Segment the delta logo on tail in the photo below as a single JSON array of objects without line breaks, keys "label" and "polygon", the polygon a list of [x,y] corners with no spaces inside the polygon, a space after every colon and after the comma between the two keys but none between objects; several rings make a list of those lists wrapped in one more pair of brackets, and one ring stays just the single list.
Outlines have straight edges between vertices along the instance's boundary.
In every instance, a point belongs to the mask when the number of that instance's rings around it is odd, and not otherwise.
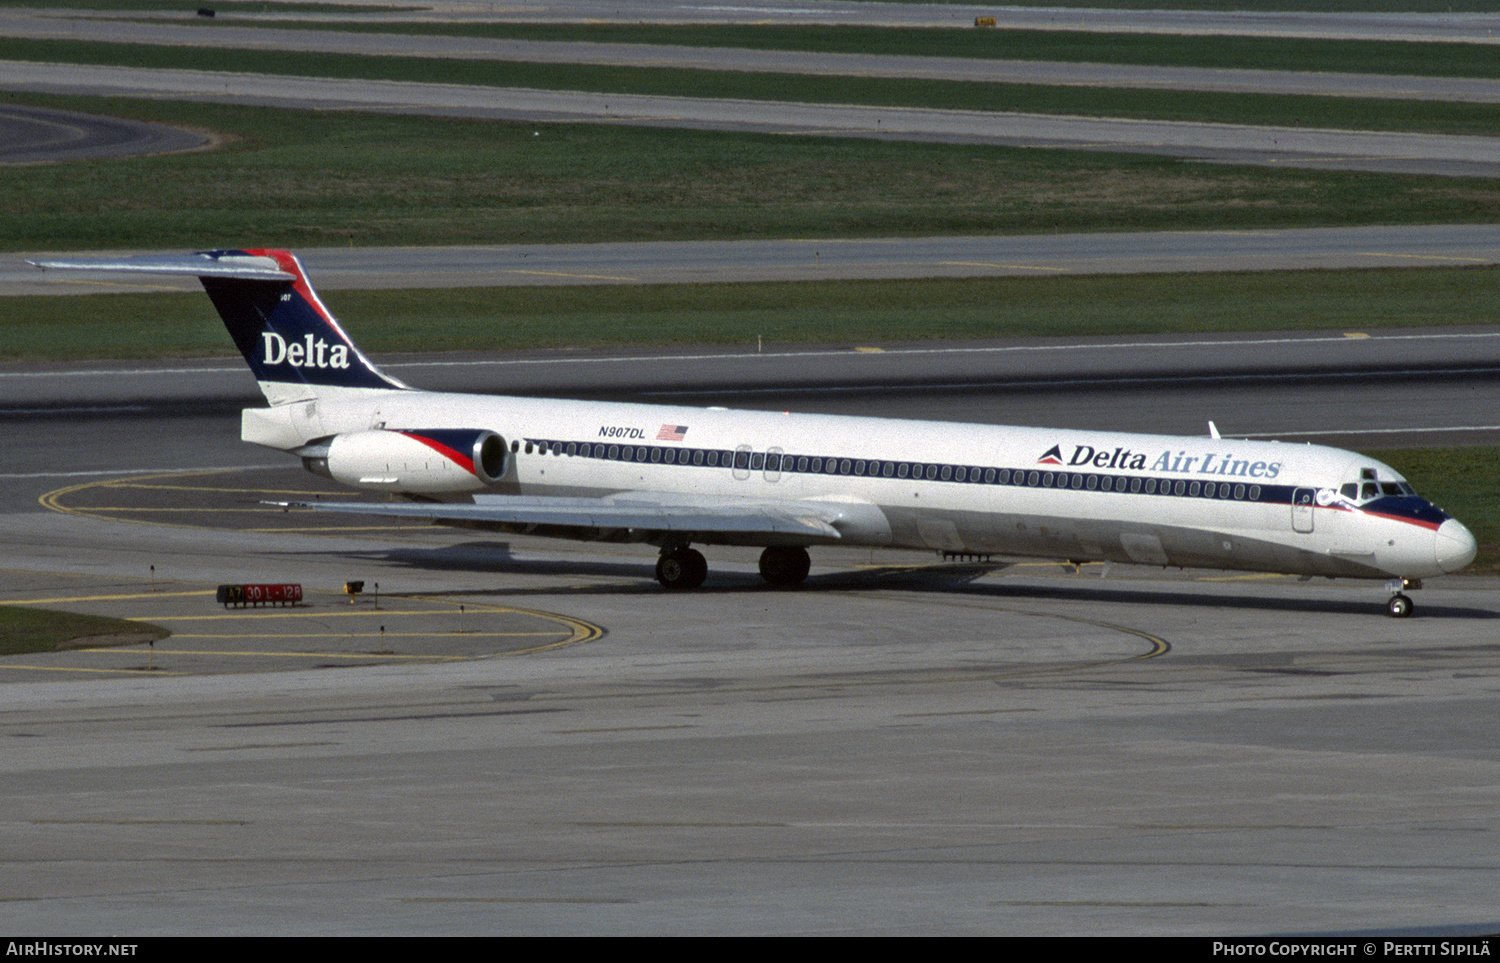
[{"label": "delta logo on tail", "polygon": [[262,335],[262,362],[267,365],[287,364],[298,369],[303,367],[345,369],[349,367],[349,346],[341,343],[331,343],[310,333],[305,334],[303,342],[290,342],[280,334],[273,331],[264,331]]}]

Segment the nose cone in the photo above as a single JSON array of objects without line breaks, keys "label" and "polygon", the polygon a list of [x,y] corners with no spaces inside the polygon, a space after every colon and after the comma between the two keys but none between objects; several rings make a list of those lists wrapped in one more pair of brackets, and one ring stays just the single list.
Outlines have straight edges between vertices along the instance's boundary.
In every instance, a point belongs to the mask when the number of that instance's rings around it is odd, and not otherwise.
[{"label": "nose cone", "polygon": [[1448,519],[1442,523],[1435,534],[1435,558],[1437,566],[1444,572],[1453,572],[1463,568],[1473,560],[1477,553],[1477,543],[1471,532],[1461,523],[1453,519]]}]

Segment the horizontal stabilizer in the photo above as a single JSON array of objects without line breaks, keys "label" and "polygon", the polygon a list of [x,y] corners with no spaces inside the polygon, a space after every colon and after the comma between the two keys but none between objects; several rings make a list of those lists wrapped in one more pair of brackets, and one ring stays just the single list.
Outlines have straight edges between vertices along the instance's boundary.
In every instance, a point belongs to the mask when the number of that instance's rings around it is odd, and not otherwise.
[{"label": "horizontal stabilizer", "polygon": [[30,264],[44,269],[87,270],[147,274],[231,278],[243,280],[293,281],[296,276],[283,270],[273,258],[237,252],[203,252],[189,255],[147,255],[106,257],[92,256],[29,260]]}]

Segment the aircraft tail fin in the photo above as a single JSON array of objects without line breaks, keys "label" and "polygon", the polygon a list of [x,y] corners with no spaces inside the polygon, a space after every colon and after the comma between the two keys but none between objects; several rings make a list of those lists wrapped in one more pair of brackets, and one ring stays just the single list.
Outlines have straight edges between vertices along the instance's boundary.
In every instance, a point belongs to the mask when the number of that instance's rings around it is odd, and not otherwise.
[{"label": "aircraft tail fin", "polygon": [[354,344],[311,287],[300,261],[287,250],[213,250],[185,256],[98,258],[32,261],[41,267],[198,276],[269,402],[274,405],[318,397],[338,389],[400,390],[409,387],[379,370]]}]

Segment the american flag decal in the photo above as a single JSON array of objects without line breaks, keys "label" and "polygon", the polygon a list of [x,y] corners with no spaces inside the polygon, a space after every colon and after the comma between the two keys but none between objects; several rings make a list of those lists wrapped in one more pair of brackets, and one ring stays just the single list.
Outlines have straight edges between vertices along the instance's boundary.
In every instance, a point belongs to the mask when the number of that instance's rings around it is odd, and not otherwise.
[{"label": "american flag decal", "polygon": [[680,441],[684,439],[685,432],[688,430],[688,426],[676,425],[669,425],[663,424],[659,430],[656,440],[665,441]]}]

